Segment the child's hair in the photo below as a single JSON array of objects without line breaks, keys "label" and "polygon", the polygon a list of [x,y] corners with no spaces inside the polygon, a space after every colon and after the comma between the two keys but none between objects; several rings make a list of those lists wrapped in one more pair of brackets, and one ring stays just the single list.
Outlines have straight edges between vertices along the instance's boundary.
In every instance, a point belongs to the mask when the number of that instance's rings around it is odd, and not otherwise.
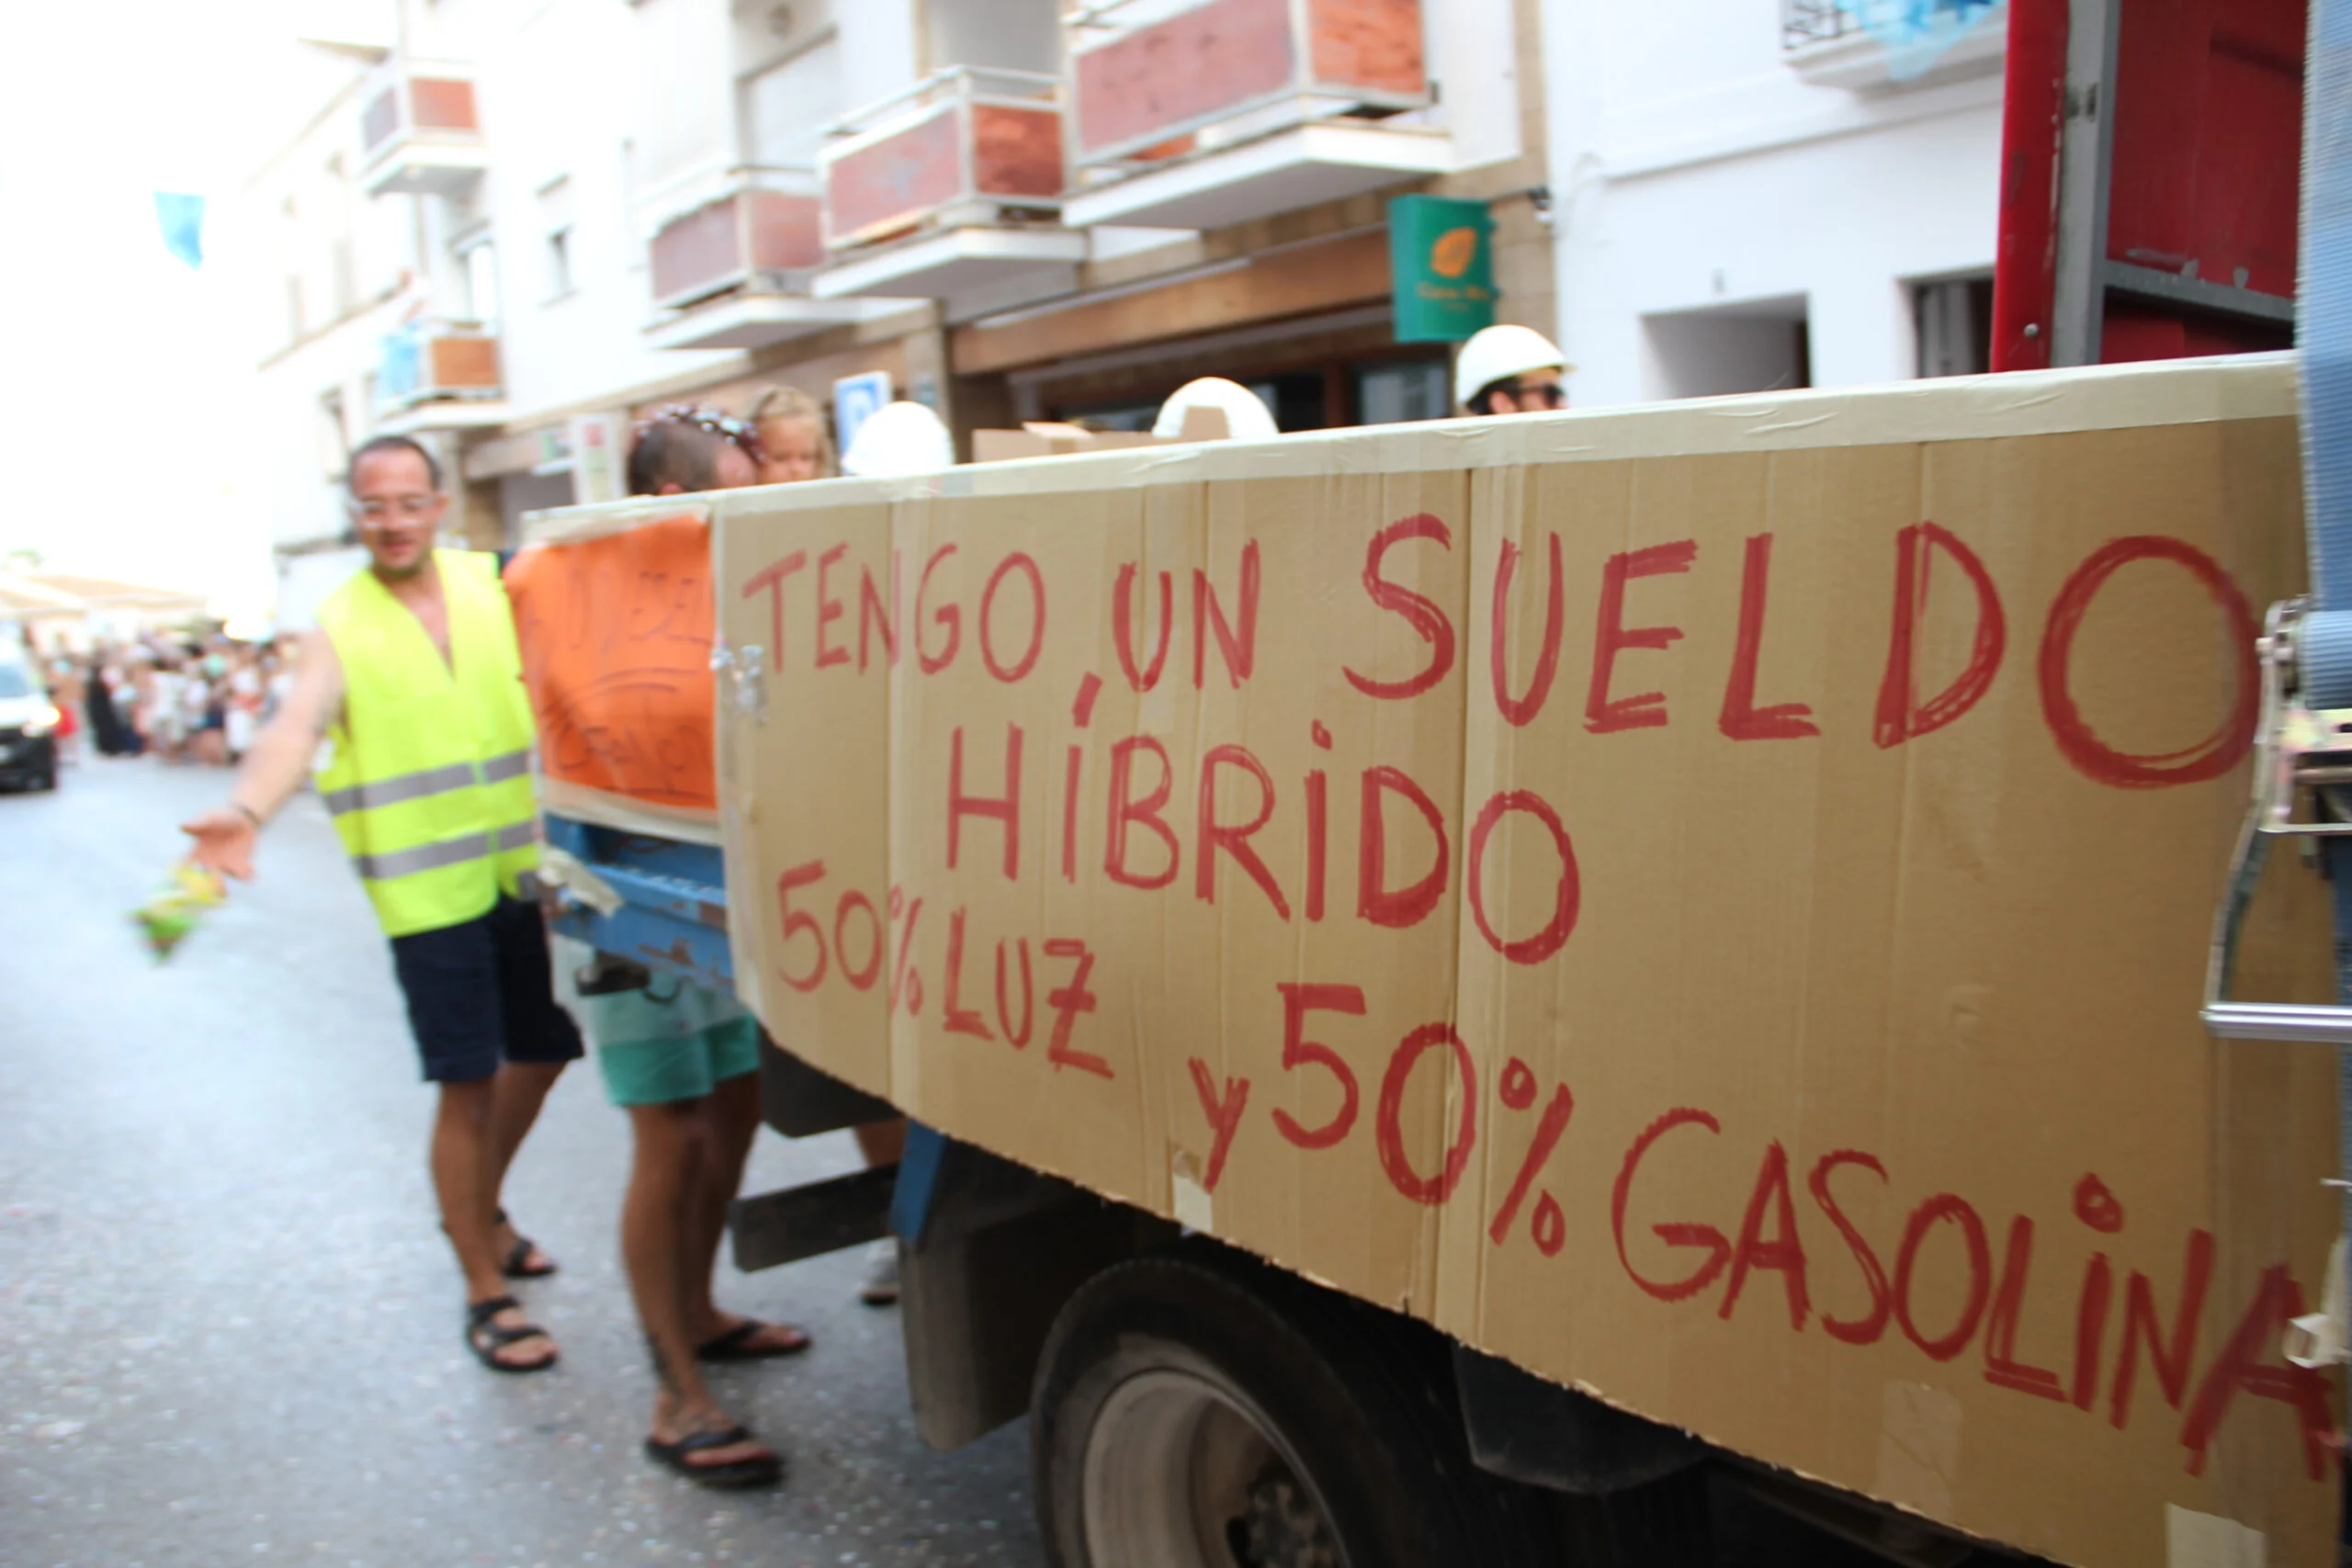
[{"label": "child's hair", "polygon": [[811,397],[794,387],[781,385],[767,387],[752,403],[748,418],[755,431],[770,423],[789,420],[804,420],[813,427],[818,442],[820,477],[832,477],[838,472],[834,450],[824,409]]}]

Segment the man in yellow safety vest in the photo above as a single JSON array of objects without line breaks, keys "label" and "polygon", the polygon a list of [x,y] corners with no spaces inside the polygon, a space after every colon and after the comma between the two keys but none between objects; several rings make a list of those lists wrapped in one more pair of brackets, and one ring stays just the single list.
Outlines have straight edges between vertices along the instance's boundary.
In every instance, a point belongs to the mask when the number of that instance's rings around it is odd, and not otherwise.
[{"label": "man in yellow safety vest", "polygon": [[381,436],[362,445],[348,464],[349,502],[371,564],[327,598],[302,646],[293,689],[277,718],[253,742],[225,805],[186,824],[197,861],[228,876],[249,881],[258,831],[298,789],[323,739],[332,749],[317,788],[388,938],[426,1078],[441,1086],[430,1159],[443,1222],[467,1280],[466,1344],[485,1365],[501,1371],[537,1371],[556,1362],[556,1343],[524,1315],[504,1280],[552,1272],[555,1266],[506,1221],[498,1196],[507,1168],[564,1065],[582,1054],[579,1030],[553,998],[547,934],[536,905],[521,897],[520,874],[537,864],[537,809],[529,767],[534,737],[510,607],[492,556],[434,547],[447,502],[433,456],[405,437]]}]

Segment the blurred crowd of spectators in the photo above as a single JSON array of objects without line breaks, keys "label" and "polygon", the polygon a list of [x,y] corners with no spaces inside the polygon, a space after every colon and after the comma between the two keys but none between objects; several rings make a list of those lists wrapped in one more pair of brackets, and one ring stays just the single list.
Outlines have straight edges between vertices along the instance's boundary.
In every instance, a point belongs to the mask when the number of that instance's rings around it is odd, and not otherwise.
[{"label": "blurred crowd of spectators", "polygon": [[103,757],[153,756],[170,764],[230,765],[240,759],[257,730],[291,689],[295,638],[282,637],[267,642],[240,641],[217,633],[193,638],[172,634],[150,634],[135,640],[100,643],[87,650],[35,650],[60,715],[61,761],[74,761],[85,751]]}]

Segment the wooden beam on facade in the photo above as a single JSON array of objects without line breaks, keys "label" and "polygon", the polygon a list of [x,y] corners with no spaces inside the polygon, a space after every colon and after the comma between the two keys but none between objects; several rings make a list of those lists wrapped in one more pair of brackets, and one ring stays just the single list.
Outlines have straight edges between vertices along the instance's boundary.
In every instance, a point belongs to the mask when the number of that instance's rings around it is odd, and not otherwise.
[{"label": "wooden beam on facade", "polygon": [[1381,228],[1255,256],[1245,265],[995,325],[979,324],[957,328],[950,337],[950,363],[955,375],[970,376],[1331,310],[1387,298],[1391,288],[1386,231]]}]

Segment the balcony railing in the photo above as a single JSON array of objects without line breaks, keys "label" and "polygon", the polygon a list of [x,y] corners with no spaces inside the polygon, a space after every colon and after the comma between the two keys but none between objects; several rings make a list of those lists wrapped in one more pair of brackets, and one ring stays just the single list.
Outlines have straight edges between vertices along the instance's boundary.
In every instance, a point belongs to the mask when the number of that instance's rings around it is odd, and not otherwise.
[{"label": "balcony railing", "polygon": [[429,318],[408,323],[383,338],[377,378],[377,395],[380,412],[390,414],[438,400],[494,400],[503,395],[497,336],[480,322]]},{"label": "balcony railing", "polygon": [[1073,164],[1081,169],[1106,169],[1191,150],[1190,137],[1236,126],[1250,133],[1343,114],[1372,118],[1426,107],[1430,102],[1424,57],[1420,0],[1106,0],[1074,12],[1069,20],[1075,86]]},{"label": "balcony railing", "polygon": [[362,108],[363,183],[373,195],[389,191],[458,195],[481,175],[487,163],[473,82],[463,67],[403,61],[388,67],[368,93]]},{"label": "balcony railing", "polygon": [[780,289],[790,287],[785,276],[815,267],[824,260],[817,176],[809,170],[751,166],[729,171],[722,194],[663,222],[649,243],[651,280],[656,304],[667,308],[684,306],[735,288],[763,284]]},{"label": "balcony railing", "polygon": [[1066,179],[1061,78],[1024,72],[958,66],[935,73],[906,92],[844,118],[819,157],[824,192],[825,245],[836,254],[932,228],[959,224],[1053,221]]}]

